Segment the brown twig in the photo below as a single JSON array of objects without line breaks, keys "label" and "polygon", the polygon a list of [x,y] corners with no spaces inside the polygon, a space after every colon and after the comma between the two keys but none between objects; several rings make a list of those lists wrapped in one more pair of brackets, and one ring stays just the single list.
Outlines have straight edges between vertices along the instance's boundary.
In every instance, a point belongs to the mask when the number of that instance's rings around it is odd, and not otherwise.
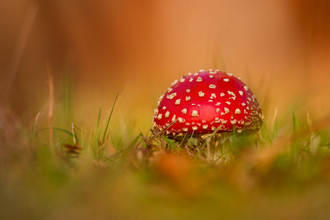
[{"label": "brown twig", "polygon": [[17,40],[15,46],[13,53],[1,83],[0,86],[0,104],[2,104],[6,103],[8,96],[9,91],[11,87],[17,71],[18,66],[22,56],[25,46],[33,25],[38,12],[39,6],[39,5],[33,2],[29,4],[19,35]]},{"label": "brown twig", "polygon": [[51,71],[50,63],[48,62],[46,63],[47,67],[48,82],[49,92],[49,101],[48,118],[49,136],[49,143],[51,151],[54,152],[53,132],[53,122],[52,124],[54,105],[54,86],[53,79]]}]

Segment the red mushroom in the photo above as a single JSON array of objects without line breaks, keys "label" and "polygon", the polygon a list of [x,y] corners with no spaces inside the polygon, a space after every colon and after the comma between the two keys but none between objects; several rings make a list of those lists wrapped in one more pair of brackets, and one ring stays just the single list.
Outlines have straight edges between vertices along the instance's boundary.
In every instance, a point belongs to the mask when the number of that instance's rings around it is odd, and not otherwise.
[{"label": "red mushroom", "polygon": [[243,130],[258,131],[260,128],[264,117],[259,104],[255,96],[251,91],[240,79],[235,77],[230,73],[225,73],[218,70],[211,70],[207,71],[202,70],[193,74],[189,73],[188,76],[183,76],[180,80],[176,80],[163,96],[160,97],[158,107],[155,111],[154,120],[154,129],[162,131],[166,130],[167,134],[180,135],[187,133],[202,134],[211,133],[218,128],[218,133],[223,132],[230,132],[235,129],[240,134]]}]

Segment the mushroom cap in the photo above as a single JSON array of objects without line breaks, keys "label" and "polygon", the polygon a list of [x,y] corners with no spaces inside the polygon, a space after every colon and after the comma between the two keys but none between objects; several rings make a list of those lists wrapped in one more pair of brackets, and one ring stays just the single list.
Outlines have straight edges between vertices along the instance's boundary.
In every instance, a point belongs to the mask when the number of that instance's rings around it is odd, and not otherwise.
[{"label": "mushroom cap", "polygon": [[262,125],[263,115],[259,104],[251,90],[238,78],[234,77],[231,73],[225,73],[218,70],[211,70],[207,71],[202,70],[193,74],[189,73],[188,76],[182,76],[180,80],[176,80],[164,95],[160,96],[158,107],[155,111],[154,118],[154,128],[161,131],[166,129],[167,134],[180,135],[187,133],[201,134],[212,133],[216,128],[219,132],[230,132],[236,129],[239,133],[245,130],[258,131]]}]

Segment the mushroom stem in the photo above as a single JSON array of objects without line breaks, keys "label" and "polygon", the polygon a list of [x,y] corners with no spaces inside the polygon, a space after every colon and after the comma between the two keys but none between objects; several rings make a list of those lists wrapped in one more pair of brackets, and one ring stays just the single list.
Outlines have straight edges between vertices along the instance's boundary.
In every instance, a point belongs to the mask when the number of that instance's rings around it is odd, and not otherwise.
[{"label": "mushroom stem", "polygon": [[222,138],[221,134],[217,133],[216,135],[215,133],[215,140],[214,145],[215,143],[213,150],[213,160],[215,163],[217,158],[215,157],[217,156],[216,153],[216,149],[217,147],[220,148],[221,152],[222,152],[221,140]]},{"label": "mushroom stem", "polygon": [[[215,162],[216,160],[216,148],[218,147],[219,143],[221,144],[221,141],[219,141],[221,139],[221,135],[216,133],[216,134],[208,136],[206,139],[207,153],[206,157],[208,162]],[[221,149],[221,145],[220,146]]]},{"label": "mushroom stem", "polygon": [[223,135],[219,134],[215,134],[217,135],[217,139],[215,144],[215,148],[217,148],[214,152],[214,162],[225,162],[225,149],[226,145],[225,145],[228,140],[230,136],[230,134],[228,137],[227,133],[223,133]]}]

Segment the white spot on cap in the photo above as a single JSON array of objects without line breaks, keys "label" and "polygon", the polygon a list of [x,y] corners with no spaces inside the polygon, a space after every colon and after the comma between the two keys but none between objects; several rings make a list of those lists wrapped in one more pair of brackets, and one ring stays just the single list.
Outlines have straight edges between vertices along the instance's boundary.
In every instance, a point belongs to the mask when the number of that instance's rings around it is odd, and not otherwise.
[{"label": "white spot on cap", "polygon": [[203,125],[203,127],[202,125],[203,129],[207,129],[208,127],[208,125]]},{"label": "white spot on cap", "polygon": [[248,91],[248,87],[246,86],[242,87],[247,91]]},{"label": "white spot on cap", "polygon": [[187,101],[191,99],[191,97],[190,96],[186,96],[185,100]]},{"label": "white spot on cap", "polygon": [[235,114],[241,114],[241,110],[237,108],[235,111]]},{"label": "white spot on cap", "polygon": [[173,85],[177,83],[178,81],[179,80],[175,80],[171,85]]},{"label": "white spot on cap", "polygon": [[216,108],[216,109],[217,114],[220,110],[220,108]]},{"label": "white spot on cap", "polygon": [[201,123],[195,123],[199,126],[201,126]]},{"label": "white spot on cap", "polygon": [[220,93],[220,97],[224,97],[226,95],[224,93]]},{"label": "white spot on cap", "polygon": [[218,102],[214,105],[216,106],[220,106],[221,104],[222,103]]},{"label": "white spot on cap", "polygon": [[158,114],[159,110],[158,112],[158,109],[154,109],[154,114]]},{"label": "white spot on cap", "polygon": [[204,69],[200,69],[199,72],[204,72],[205,70]]},{"label": "white spot on cap", "polygon": [[229,82],[229,79],[228,78],[224,78],[223,81],[225,82]]},{"label": "white spot on cap", "polygon": [[229,105],[232,103],[228,101],[224,102]]},{"label": "white spot on cap", "polygon": [[215,77],[213,75],[209,75],[209,79],[210,77],[211,79]]},{"label": "white spot on cap", "polygon": [[183,78],[181,78],[180,81],[182,83],[186,80]]},{"label": "white spot on cap", "polygon": [[216,85],[212,84],[211,85],[210,83],[209,88],[214,89],[216,88]]},{"label": "white spot on cap", "polygon": [[185,107],[181,112],[184,114],[188,113],[187,112],[187,109]]},{"label": "white spot on cap", "polygon": [[234,92],[230,91],[228,91],[228,94],[233,96],[228,99],[232,98],[234,101],[236,98],[236,96]]},{"label": "white spot on cap", "polygon": [[229,76],[233,76],[233,74],[231,73],[225,73]]},{"label": "white spot on cap", "polygon": [[242,102],[242,106],[245,106],[247,104],[243,103]]},{"label": "white spot on cap", "polygon": [[179,124],[180,123],[184,123],[184,119],[180,117],[178,117]]},{"label": "white spot on cap", "polygon": [[171,92],[173,89],[171,87],[166,90],[169,92]]},{"label": "white spot on cap", "polygon": [[191,90],[190,89],[186,89],[186,91],[188,94]]},{"label": "white spot on cap", "polygon": [[201,91],[199,91],[199,96],[202,97],[206,94]]},{"label": "white spot on cap", "polygon": [[216,98],[216,94],[215,93],[211,93],[210,99],[212,99]]},{"label": "white spot on cap", "polygon": [[216,128],[214,126],[211,127],[211,128],[213,132]]},{"label": "white spot on cap", "polygon": [[187,132],[188,130],[189,129],[185,127],[181,129],[184,131]]},{"label": "white spot on cap", "polygon": [[188,126],[191,124],[188,122],[186,123],[184,124]]},{"label": "white spot on cap", "polygon": [[162,116],[162,114],[160,114],[157,116],[158,120],[161,120]]},{"label": "white spot on cap", "polygon": [[196,81],[197,82],[202,82],[203,81],[201,77],[198,77]]},{"label": "white spot on cap", "polygon": [[163,99],[164,95],[162,95],[159,97],[159,101],[161,101]]},{"label": "white spot on cap", "polygon": [[175,101],[175,105],[179,105],[181,100],[182,99],[178,99]]},{"label": "white spot on cap", "polygon": [[221,115],[225,115],[225,114],[229,113],[229,109],[225,107],[224,106],[224,111],[226,112],[222,112]]},{"label": "white spot on cap", "polygon": [[170,114],[170,112],[168,110],[165,114],[165,118],[168,118]]},{"label": "white spot on cap", "polygon": [[198,127],[197,126],[193,126],[192,128],[194,131],[198,129]]},{"label": "white spot on cap", "polygon": [[213,102],[213,100],[208,100],[208,102]]},{"label": "white spot on cap", "polygon": [[248,114],[248,113],[244,108],[244,114]]},{"label": "white spot on cap", "polygon": [[189,82],[192,82],[193,80],[193,78],[191,78],[190,77]]},{"label": "white spot on cap", "polygon": [[230,124],[234,124],[232,125],[236,124],[237,120],[235,119],[229,121],[232,123]]},{"label": "white spot on cap", "polygon": [[176,117],[175,113],[172,118],[172,122],[175,121]]},{"label": "white spot on cap", "polygon": [[193,110],[192,113],[193,114],[190,116],[196,117],[200,116],[198,115],[198,111],[197,110]]},{"label": "white spot on cap", "polygon": [[239,93],[242,97],[243,95],[243,91],[239,90]]},{"label": "white spot on cap", "polygon": [[167,95],[167,99],[173,99],[177,94],[178,93],[173,93],[169,95]]},{"label": "white spot on cap", "polygon": [[198,76],[198,73],[194,73],[194,76]]},{"label": "white spot on cap", "polygon": [[189,71],[188,75],[192,75],[191,71],[190,73]]},{"label": "white spot on cap", "polygon": [[202,123],[206,123],[206,120],[202,120]]}]

